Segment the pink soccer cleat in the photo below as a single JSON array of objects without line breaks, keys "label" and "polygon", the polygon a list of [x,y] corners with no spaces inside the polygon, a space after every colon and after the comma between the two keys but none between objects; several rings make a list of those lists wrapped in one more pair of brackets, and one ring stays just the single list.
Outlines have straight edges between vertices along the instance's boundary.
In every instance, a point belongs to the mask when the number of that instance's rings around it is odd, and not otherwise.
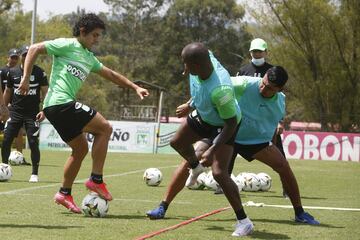
[{"label": "pink soccer cleat", "polygon": [[71,211],[71,212],[76,213],[81,213],[81,209],[78,207],[76,205],[73,200],[73,197],[70,195],[66,195],[59,192],[57,192],[54,197],[54,199],[55,203],[63,205],[65,207]]},{"label": "pink soccer cleat", "polygon": [[85,182],[85,187],[91,191],[95,192],[100,195],[99,196],[108,201],[111,201],[113,199],[111,193],[107,190],[106,185],[105,183],[98,184],[94,182],[90,179]]}]

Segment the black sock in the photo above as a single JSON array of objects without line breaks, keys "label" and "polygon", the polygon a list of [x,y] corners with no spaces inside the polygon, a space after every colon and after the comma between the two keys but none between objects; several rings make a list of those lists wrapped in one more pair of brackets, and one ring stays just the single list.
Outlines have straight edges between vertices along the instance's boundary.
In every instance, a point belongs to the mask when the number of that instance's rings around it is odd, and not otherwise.
[{"label": "black sock", "polygon": [[301,206],[297,207],[294,207],[295,215],[297,216],[302,213],[304,212],[303,207]]},{"label": "black sock", "polygon": [[101,174],[97,174],[91,173],[91,175],[90,179],[94,182],[98,184],[104,183],[103,182],[103,175]]},{"label": "black sock", "polygon": [[199,161],[195,162],[190,163],[189,161],[189,164],[191,168],[191,169],[195,169],[199,164]]},{"label": "black sock", "polygon": [[39,163],[35,164],[33,162],[32,167],[32,175],[38,175]]},{"label": "black sock", "polygon": [[239,209],[241,210],[235,211],[236,216],[238,220],[242,220],[246,218],[247,216],[245,213],[245,212],[243,208]]},{"label": "black sock", "polygon": [[61,193],[65,195],[71,195],[71,188],[65,188],[61,187],[59,191]]},{"label": "black sock", "polygon": [[163,200],[160,204],[161,207],[162,205],[165,210],[165,212],[168,208],[169,204],[164,201]]}]

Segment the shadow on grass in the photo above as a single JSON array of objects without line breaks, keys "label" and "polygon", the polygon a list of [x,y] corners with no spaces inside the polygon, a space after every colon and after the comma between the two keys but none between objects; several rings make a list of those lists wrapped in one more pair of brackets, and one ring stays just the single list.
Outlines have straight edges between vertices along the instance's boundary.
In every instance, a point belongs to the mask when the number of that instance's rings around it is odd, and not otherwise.
[{"label": "shadow on grass", "polygon": [[[290,239],[290,237],[286,235],[277,233],[273,233],[262,231],[257,231],[255,230],[252,234],[248,236],[249,238],[266,239]],[[206,230],[217,231],[224,231],[229,232],[228,230],[223,227],[215,226],[216,225],[208,227],[207,226]],[[229,234],[231,234],[230,232]]]},{"label": "shadow on grass", "polygon": [[263,231],[256,231],[256,230],[248,237],[252,238],[261,239],[292,239],[287,235],[278,233],[274,233]]},{"label": "shadow on grass", "polygon": [[26,224],[0,224],[0,228],[30,228],[47,229],[62,229],[79,228],[85,228],[82,226],[73,226],[75,225],[67,226],[60,226],[44,225]]},{"label": "shadow on grass", "polygon": [[59,165],[49,164],[42,164],[41,163],[40,168],[43,167],[50,167],[59,168],[63,168],[63,165]]},{"label": "shadow on grass", "polygon": [[[280,198],[285,199],[282,194],[282,193],[278,195],[272,195],[266,194],[266,195],[261,192],[257,193],[240,193],[242,198],[251,197],[256,197],[273,198]],[[328,198],[318,197],[313,197],[305,196],[301,196],[301,199],[320,200],[325,200]],[[272,193],[276,194],[273,192],[272,192]]]},{"label": "shadow on grass", "polygon": [[[293,227],[300,226],[307,226],[319,228],[346,228],[342,226],[335,226],[323,223],[322,223],[319,225],[312,225],[301,223],[295,222],[295,221],[291,219],[287,220],[286,219],[282,220],[274,219],[267,219],[251,218],[251,221],[255,222],[253,223],[259,222],[264,223],[268,223],[285,224],[295,226]],[[230,222],[234,223],[235,222],[234,218],[229,218],[227,219],[201,219],[201,221],[210,222],[214,222],[212,221],[219,222]]]},{"label": "shadow on grass", "polygon": [[294,220],[284,220],[266,219],[262,219],[252,218],[250,219],[254,222],[269,223],[271,223],[284,224],[296,226],[307,226],[319,228],[346,228],[342,226],[335,226],[323,223],[322,223],[319,225],[310,225],[308,224],[295,222]]},{"label": "shadow on grass", "polygon": [[185,216],[167,217],[166,217],[163,219],[156,219],[158,220],[153,219],[149,219],[145,214],[143,215],[117,215],[109,214],[103,219],[129,219],[140,220],[157,221],[175,220],[179,220],[183,221],[191,219],[191,217]]},{"label": "shadow on grass", "polygon": [[134,220],[136,219],[143,220],[148,218],[146,216],[136,215],[118,215],[108,214],[110,215],[105,215],[107,216],[103,219],[134,219]]}]

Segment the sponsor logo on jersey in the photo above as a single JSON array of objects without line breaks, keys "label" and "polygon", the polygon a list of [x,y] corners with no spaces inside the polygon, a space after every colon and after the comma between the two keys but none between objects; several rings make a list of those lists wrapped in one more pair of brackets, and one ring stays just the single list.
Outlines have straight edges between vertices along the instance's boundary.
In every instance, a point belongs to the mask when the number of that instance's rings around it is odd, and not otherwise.
[{"label": "sponsor logo on jersey", "polygon": [[[37,89],[36,88],[34,89],[29,89],[28,93],[26,94],[29,96],[37,95]],[[20,93],[20,92],[18,88],[17,88],[15,89],[14,90],[14,94],[19,95],[23,95],[21,94]]]},{"label": "sponsor logo on jersey", "polygon": [[86,77],[86,74],[80,69],[75,66],[71,65],[72,64],[68,64],[67,67],[67,71],[72,75],[82,81],[85,81]]},{"label": "sponsor logo on jersey", "polygon": [[232,95],[228,93],[228,94],[225,95],[219,99],[219,102],[221,106],[222,106],[233,100],[233,96]]}]

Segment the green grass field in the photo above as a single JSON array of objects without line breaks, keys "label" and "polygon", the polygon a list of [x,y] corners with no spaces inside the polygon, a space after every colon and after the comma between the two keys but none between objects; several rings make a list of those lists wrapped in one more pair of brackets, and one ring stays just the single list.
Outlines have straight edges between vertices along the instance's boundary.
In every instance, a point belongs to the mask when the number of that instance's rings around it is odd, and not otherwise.
[{"label": "green grass field", "polygon": [[[145,216],[146,211],[156,206],[162,198],[173,171],[181,159],[176,155],[126,154],[109,154],[106,162],[105,179],[114,197],[106,218],[89,218],[82,215],[69,213],[66,209],[53,203],[53,197],[60,185],[64,162],[69,153],[43,151],[40,169],[40,182],[36,184],[27,183],[32,169],[28,166],[13,166],[13,178],[8,182],[0,182],[0,218],[1,240],[10,239],[114,239],[134,239],[158,230],[168,227],[228,205],[224,195],[215,195],[209,190],[197,191],[184,189],[170,206],[165,220],[149,221]],[[246,212],[255,224],[255,232],[246,239],[360,239],[360,211],[319,210],[313,209],[307,210],[321,222],[321,226],[311,226],[295,223],[293,209],[266,207],[246,207]],[[346,208],[360,208],[360,164],[347,162],[315,161],[289,161],[298,180],[304,206],[312,206]],[[151,239],[234,239],[231,235],[235,221],[235,216],[232,210],[227,210],[154,237]],[[249,163],[239,158],[236,163],[234,174],[244,171],[269,173],[273,180],[273,185],[269,192],[241,192],[242,202],[251,201],[268,204],[289,205],[290,201],[281,197],[282,190],[278,175],[266,166],[256,161]],[[88,194],[82,182],[90,175],[91,159],[87,156],[73,188],[73,195],[76,202],[80,206],[83,197]],[[161,168],[164,178],[159,187],[147,187],[142,179],[144,170],[150,167]],[[29,152],[25,152],[26,159],[30,161]]]}]

